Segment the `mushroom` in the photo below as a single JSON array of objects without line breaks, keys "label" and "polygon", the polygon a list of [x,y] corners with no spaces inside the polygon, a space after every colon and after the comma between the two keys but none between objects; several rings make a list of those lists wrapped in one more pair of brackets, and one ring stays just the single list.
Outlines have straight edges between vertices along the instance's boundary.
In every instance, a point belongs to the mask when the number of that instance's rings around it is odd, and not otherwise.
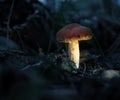
[{"label": "mushroom", "polygon": [[56,35],[57,41],[65,43],[68,43],[68,53],[71,61],[73,61],[76,65],[77,68],[79,68],[80,57],[79,42],[80,41],[84,40],[88,40],[92,38],[93,34],[92,36],[92,32],[89,28],[79,25],[81,24],[73,23],[71,24],[69,24],[64,27],[59,31],[58,31]]}]

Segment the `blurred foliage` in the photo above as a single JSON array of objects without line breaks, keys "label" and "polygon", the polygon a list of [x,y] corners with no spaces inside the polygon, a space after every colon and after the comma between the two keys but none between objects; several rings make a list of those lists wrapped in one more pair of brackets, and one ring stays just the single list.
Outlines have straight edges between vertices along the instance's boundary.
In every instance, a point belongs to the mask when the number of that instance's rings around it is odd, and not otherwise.
[{"label": "blurred foliage", "polygon": [[14,49],[15,50],[20,50],[20,48],[16,43],[11,40],[5,38],[1,36],[0,37],[0,50],[3,51]]},{"label": "blurred foliage", "polygon": [[4,36],[10,39],[11,39],[19,44],[23,50],[27,50],[31,51],[33,50],[38,51],[39,48],[43,48],[43,50],[47,52],[49,48],[49,46],[51,42],[52,32],[48,30],[51,30],[51,15],[49,9],[37,0],[31,0],[29,1],[25,0],[23,1],[19,0],[15,1],[11,0],[2,0],[4,1],[0,1],[0,14],[1,12],[0,21],[0,35]]}]

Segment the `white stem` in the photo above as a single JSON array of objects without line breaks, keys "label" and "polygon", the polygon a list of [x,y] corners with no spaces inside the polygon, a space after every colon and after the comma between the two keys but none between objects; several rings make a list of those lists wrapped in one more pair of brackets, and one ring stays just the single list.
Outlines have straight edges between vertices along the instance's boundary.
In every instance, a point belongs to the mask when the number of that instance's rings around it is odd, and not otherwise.
[{"label": "white stem", "polygon": [[79,62],[80,58],[79,60],[80,56],[79,45],[79,42],[76,40],[77,41],[73,41],[69,42],[68,47],[69,45],[69,54],[70,60],[71,60],[75,63],[77,68],[79,68]]}]

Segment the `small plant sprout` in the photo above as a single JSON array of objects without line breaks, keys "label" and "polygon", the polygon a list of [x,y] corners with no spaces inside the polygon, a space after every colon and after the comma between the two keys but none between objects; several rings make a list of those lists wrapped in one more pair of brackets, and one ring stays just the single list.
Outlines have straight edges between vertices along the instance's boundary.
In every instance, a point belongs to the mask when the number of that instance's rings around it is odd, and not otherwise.
[{"label": "small plant sprout", "polygon": [[79,68],[80,57],[79,42],[80,41],[84,40],[88,40],[92,38],[93,34],[92,36],[92,32],[89,28],[79,25],[81,24],[73,23],[71,24],[69,24],[64,27],[59,31],[58,32],[56,35],[57,41],[61,42],[68,43],[68,53],[71,61],[73,61],[76,65],[77,68]]}]

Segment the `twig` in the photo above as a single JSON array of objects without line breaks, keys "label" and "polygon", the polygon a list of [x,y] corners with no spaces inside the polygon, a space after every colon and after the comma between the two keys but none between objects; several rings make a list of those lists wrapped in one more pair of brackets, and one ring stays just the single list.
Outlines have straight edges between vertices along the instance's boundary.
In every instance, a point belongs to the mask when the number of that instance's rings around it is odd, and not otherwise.
[{"label": "twig", "polygon": [[25,52],[25,47],[24,42],[19,31],[17,30],[16,30],[18,37],[21,43],[22,48]]},{"label": "twig", "polygon": [[44,62],[41,61],[39,62],[38,62],[32,65],[28,65],[21,69],[21,70],[25,70],[31,67],[39,66]]},{"label": "twig", "polygon": [[13,0],[11,6],[10,11],[8,16],[7,27],[7,38],[9,38],[9,31],[11,30],[10,26],[10,22],[13,10],[13,8],[15,0]]},{"label": "twig", "polygon": [[117,51],[117,49],[120,45],[120,34],[116,39],[111,46],[108,51],[108,54],[111,54],[115,52],[116,49]]},{"label": "twig", "polygon": [[86,64],[84,62],[84,67],[82,75],[83,77],[86,71],[86,67],[87,68]]},{"label": "twig", "polygon": [[94,34],[94,39],[97,45],[100,52],[103,57],[104,57],[104,54],[100,44],[95,35]]}]

